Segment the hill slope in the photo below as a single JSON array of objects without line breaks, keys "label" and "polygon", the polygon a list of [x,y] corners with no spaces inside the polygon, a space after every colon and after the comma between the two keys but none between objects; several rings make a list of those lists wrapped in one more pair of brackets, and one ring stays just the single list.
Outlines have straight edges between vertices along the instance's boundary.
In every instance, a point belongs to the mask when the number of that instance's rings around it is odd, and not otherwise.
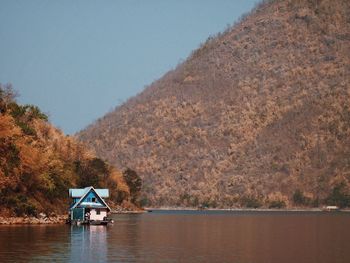
[{"label": "hill slope", "polygon": [[155,206],[167,205],[204,206],[269,206],[318,205],[322,203],[335,203],[342,199],[349,201],[350,152],[350,4],[347,0],[323,1],[300,0],[296,1],[266,1],[261,4],[239,23],[225,32],[209,39],[182,64],[145,89],[142,93],[131,99],[79,133],[78,137],[96,150],[97,155],[120,167],[127,166],[137,171],[144,180],[143,196],[145,204]]},{"label": "hill slope", "polygon": [[112,206],[120,204],[133,207],[129,201],[130,197],[130,190],[123,176],[120,172],[97,157],[82,144],[76,141],[71,137],[67,136],[47,122],[47,116],[41,112],[38,107],[31,105],[21,105],[16,103],[14,99],[14,93],[11,87],[0,85],[0,216],[27,215],[35,215],[40,212],[51,213],[66,213],[69,204],[68,195],[68,189],[72,187],[84,187],[92,185],[96,187],[106,187],[110,189],[111,195],[110,202]]}]

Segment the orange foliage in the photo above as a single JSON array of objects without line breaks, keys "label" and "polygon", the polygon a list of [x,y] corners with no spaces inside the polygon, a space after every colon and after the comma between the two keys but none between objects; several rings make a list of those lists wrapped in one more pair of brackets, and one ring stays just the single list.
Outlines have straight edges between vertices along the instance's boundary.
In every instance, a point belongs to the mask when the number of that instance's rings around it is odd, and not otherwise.
[{"label": "orange foliage", "polygon": [[[81,171],[90,172],[88,164],[97,157],[84,145],[73,138],[64,134],[45,120],[45,116],[37,109],[37,118],[25,118],[26,110],[31,108],[23,107],[10,100],[6,101],[0,96],[0,119],[0,212],[4,210],[19,214],[34,214],[40,211],[48,212],[53,211],[62,213],[68,206],[67,194],[70,187],[81,187],[83,182],[80,177],[85,175]],[[112,198],[110,203],[129,203],[129,189],[119,171],[100,160],[99,161],[107,170],[101,171],[97,170],[89,176],[99,185],[110,188]],[[85,170],[79,170],[78,167],[86,167]],[[14,115],[12,111],[17,111]],[[0,95],[3,95],[1,90]]]},{"label": "orange foliage", "polygon": [[21,133],[20,128],[16,126],[12,117],[8,115],[4,115],[0,114],[0,138],[4,138],[9,137],[21,135]]},{"label": "orange foliage", "polygon": [[264,1],[249,15],[223,33],[213,37],[194,51],[186,61],[153,83],[142,92],[79,133],[79,138],[91,146],[98,155],[119,167],[127,166],[138,172],[144,181],[143,196],[150,206],[197,206],[202,204],[225,207],[240,205],[239,197],[250,195],[262,201],[281,193],[280,199],[287,205],[292,205],[286,198],[291,199],[294,191],[298,188],[313,195],[316,203],[318,198],[324,200],[330,192],[334,183],[332,178],[338,178],[350,185],[349,171],[350,167],[350,79],[349,18],[350,0],[321,0],[317,1],[301,0],[276,1]]}]

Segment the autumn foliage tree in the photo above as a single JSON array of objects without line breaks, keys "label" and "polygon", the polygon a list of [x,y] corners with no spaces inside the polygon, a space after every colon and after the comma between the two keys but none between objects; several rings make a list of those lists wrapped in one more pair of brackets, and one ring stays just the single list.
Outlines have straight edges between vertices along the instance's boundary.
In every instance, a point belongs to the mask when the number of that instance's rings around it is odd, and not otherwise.
[{"label": "autumn foliage tree", "polygon": [[139,203],[140,192],[142,187],[142,181],[138,174],[133,170],[129,168],[127,168],[123,173],[123,175],[124,179],[129,187],[131,200],[134,203]]},{"label": "autumn foliage tree", "polygon": [[111,196],[110,200],[111,204],[120,204],[129,199],[129,189],[123,178],[122,174],[105,162],[98,158],[82,144],[76,141],[73,137],[67,136],[48,122],[48,116],[35,105],[20,105],[15,101],[16,93],[10,85],[0,85],[0,212],[4,215],[34,215],[42,211],[48,213],[52,212],[61,213],[66,211],[68,203],[68,189],[72,187],[82,187],[89,186],[110,188]]}]

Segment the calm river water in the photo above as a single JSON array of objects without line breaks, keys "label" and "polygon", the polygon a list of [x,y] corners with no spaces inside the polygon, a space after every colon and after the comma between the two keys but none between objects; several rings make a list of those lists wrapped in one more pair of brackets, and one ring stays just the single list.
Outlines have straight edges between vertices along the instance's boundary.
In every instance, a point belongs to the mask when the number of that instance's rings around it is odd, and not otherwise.
[{"label": "calm river water", "polygon": [[61,262],[235,262],[243,263],[276,262],[299,262],[316,263],[350,262],[350,213],[302,212],[236,212],[208,211],[155,211],[151,213],[132,215],[112,215],[115,220],[115,224],[107,227],[101,226],[70,226],[66,225],[10,226],[0,226],[0,262],[46,262],[50,261]]}]

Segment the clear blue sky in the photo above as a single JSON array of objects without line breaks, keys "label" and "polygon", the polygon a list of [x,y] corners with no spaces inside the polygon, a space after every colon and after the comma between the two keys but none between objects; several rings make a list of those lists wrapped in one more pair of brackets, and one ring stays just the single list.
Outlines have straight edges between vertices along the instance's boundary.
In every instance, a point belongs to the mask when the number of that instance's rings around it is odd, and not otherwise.
[{"label": "clear blue sky", "polygon": [[144,87],[160,77],[169,70],[173,68],[211,35],[224,30],[228,24],[232,24],[238,17],[252,8],[258,0],[139,0],[111,1],[84,0],[79,1],[17,0],[0,0],[0,83],[12,83],[15,89],[20,93],[19,102],[37,105],[50,116],[50,121],[67,133],[71,134],[83,128],[128,98],[140,92]]}]

